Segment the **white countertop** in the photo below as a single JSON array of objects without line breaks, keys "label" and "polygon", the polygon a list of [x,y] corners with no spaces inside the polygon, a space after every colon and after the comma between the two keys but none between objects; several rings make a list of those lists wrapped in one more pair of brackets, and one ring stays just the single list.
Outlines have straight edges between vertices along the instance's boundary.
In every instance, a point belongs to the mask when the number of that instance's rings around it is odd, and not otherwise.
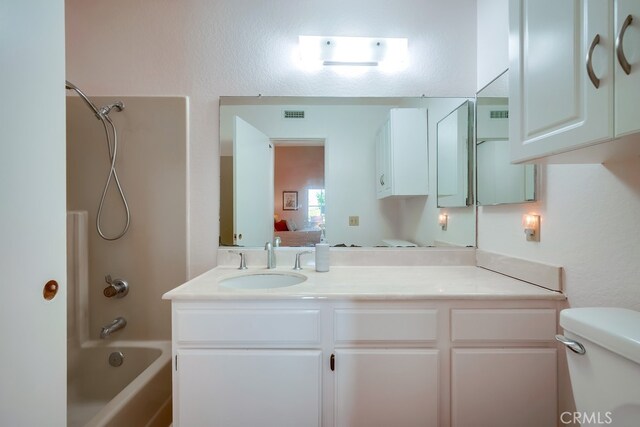
[{"label": "white countertop", "polygon": [[320,273],[308,268],[295,272],[306,276],[307,280],[299,284],[287,287],[267,289],[235,289],[219,286],[220,281],[233,276],[260,273],[294,273],[291,268],[280,268],[269,270],[263,267],[256,267],[241,271],[234,267],[219,266],[164,294],[162,299],[177,300],[252,300],[295,299],[341,299],[374,300],[403,299],[527,299],[562,300],[566,299],[564,294],[547,289],[478,267],[470,266],[349,266],[331,267],[330,272]]}]

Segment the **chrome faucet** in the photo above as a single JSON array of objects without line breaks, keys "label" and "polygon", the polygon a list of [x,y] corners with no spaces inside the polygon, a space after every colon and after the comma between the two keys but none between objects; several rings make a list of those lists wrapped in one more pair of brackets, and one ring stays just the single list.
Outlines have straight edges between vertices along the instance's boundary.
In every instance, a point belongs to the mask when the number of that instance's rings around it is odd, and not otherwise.
[{"label": "chrome faucet", "polygon": [[265,245],[265,251],[267,251],[267,269],[272,269],[276,268],[276,260],[275,251],[271,242],[267,242]]},{"label": "chrome faucet", "polygon": [[293,269],[294,270],[302,270],[300,258],[303,255],[310,254],[314,252],[312,251],[304,251],[297,253],[295,259],[295,263]]},{"label": "chrome faucet", "polygon": [[104,339],[111,335],[114,332],[124,328],[127,324],[126,320],[122,317],[118,317],[109,324],[101,329],[100,338]]}]

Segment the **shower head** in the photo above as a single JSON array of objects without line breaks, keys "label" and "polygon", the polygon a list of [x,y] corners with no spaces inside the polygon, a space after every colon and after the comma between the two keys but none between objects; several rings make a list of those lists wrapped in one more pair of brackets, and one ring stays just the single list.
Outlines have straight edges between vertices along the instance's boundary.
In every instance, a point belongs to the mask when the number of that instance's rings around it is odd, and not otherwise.
[{"label": "shower head", "polygon": [[100,108],[100,114],[104,116],[108,115],[111,111],[113,108],[117,111],[122,111],[124,108],[124,103],[120,101],[115,102],[115,103],[104,106]]},{"label": "shower head", "polygon": [[67,80],[65,82],[65,88],[68,90],[72,90],[78,94],[83,100],[86,104],[95,114],[98,119],[101,119],[101,114],[97,107],[93,104],[83,92],[76,86]]}]

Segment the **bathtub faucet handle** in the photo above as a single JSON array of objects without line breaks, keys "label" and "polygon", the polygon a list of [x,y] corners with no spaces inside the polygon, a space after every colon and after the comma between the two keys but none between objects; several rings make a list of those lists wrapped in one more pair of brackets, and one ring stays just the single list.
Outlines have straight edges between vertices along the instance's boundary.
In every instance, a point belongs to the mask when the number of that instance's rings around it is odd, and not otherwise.
[{"label": "bathtub faucet handle", "polygon": [[128,283],[122,279],[118,279],[112,280],[111,275],[105,276],[105,280],[108,285],[103,291],[104,296],[108,298],[114,297],[121,298],[127,295],[129,288]]}]

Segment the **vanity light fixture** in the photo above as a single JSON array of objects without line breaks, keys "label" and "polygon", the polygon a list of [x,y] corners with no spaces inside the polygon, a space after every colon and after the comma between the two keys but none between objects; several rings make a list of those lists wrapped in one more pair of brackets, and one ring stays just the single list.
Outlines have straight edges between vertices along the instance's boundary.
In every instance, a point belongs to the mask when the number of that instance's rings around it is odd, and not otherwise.
[{"label": "vanity light fixture", "polygon": [[523,226],[527,241],[540,241],[540,216],[532,214],[525,214],[523,217]]},{"label": "vanity light fixture", "polygon": [[333,66],[337,65],[348,66],[387,66],[396,67],[406,62],[407,54],[408,38],[354,37],[324,36],[299,36],[299,48],[301,59],[305,64],[321,64],[325,66]]},{"label": "vanity light fixture", "polygon": [[438,221],[439,225],[443,231],[446,231],[447,230],[448,220],[448,215],[446,214],[440,214],[438,218]]}]

